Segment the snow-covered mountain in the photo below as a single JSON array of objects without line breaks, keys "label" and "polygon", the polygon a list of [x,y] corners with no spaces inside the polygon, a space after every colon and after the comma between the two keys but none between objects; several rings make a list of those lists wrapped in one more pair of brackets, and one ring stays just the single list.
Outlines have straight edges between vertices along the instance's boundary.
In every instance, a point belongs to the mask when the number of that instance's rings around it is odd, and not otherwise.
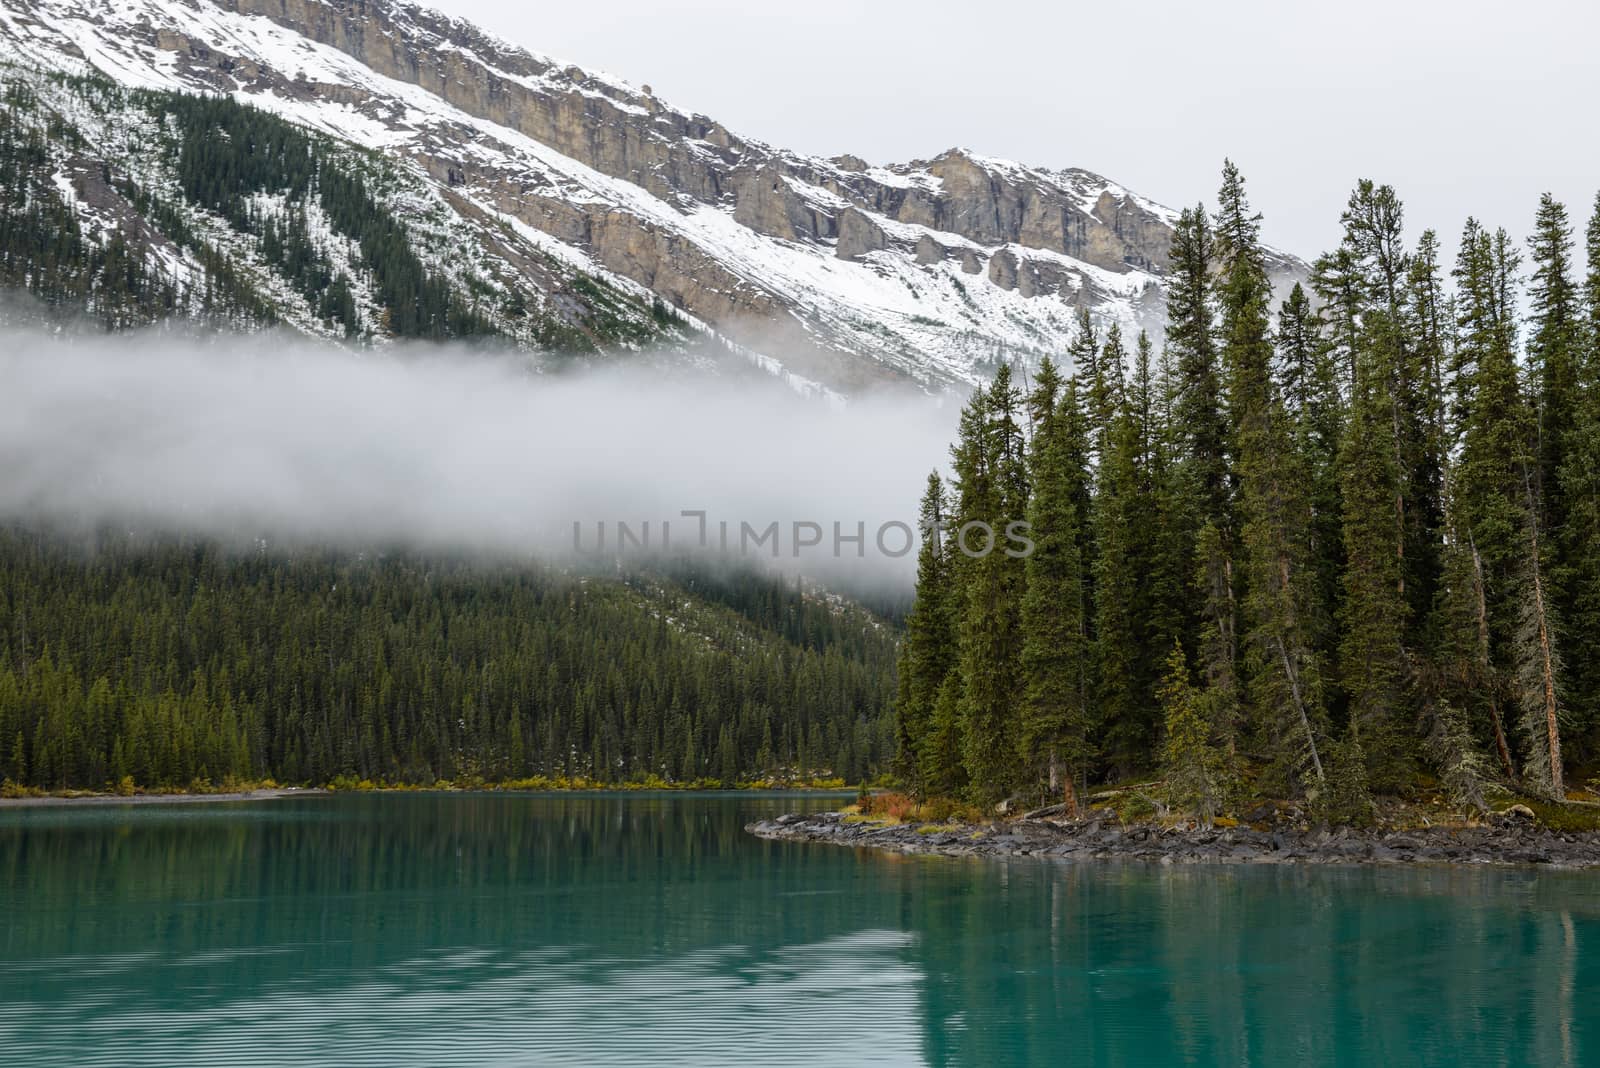
[{"label": "snow-covered mountain", "polygon": [[[639,308],[717,333],[770,369],[846,391],[887,379],[908,378],[933,386],[977,380],[1002,359],[1032,360],[1065,349],[1077,308],[1131,327],[1159,327],[1166,260],[1176,213],[1089,171],[1037,169],[954,149],[929,160],[878,167],[851,156],[827,160],[795,154],[735,134],[708,117],[682,112],[641,88],[527,51],[436,12],[390,0],[0,0],[0,47],[17,63],[77,71],[90,66],[124,87],[228,94],[326,136],[367,149],[411,175],[413,201],[435,208],[441,268],[535,289],[547,315],[583,321],[587,284],[625,297],[614,313],[649,325]],[[1280,254],[1272,266],[1285,278],[1305,272],[1299,260]],[[452,265],[452,250],[483,263]]]}]

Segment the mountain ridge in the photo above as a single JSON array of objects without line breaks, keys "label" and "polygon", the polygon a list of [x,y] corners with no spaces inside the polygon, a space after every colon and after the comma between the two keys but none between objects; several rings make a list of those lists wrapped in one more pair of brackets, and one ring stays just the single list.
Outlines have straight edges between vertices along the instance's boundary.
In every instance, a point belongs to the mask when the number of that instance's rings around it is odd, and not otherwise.
[{"label": "mountain ridge", "polygon": [[[906,377],[932,388],[979,382],[1000,362],[1030,362],[1065,349],[1079,308],[1129,329],[1160,329],[1165,263],[1176,213],[1088,170],[1034,168],[954,148],[924,161],[876,166],[849,155],[826,160],[779,149],[667,104],[648,90],[516,46],[465,22],[416,5],[377,0],[0,0],[0,33],[14,53],[87,64],[125,85],[226,94],[418,167],[458,211],[502,227],[587,274],[652,300],[738,344],[766,366],[842,392]],[[1303,277],[1305,264],[1277,253],[1272,266],[1282,278]]]}]

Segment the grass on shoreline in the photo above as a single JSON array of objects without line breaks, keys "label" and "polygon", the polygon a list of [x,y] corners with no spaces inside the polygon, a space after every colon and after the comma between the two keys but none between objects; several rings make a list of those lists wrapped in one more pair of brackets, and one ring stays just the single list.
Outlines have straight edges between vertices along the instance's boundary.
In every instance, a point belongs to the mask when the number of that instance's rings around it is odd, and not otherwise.
[{"label": "grass on shoreline", "polygon": [[[324,784],[296,784],[291,788],[331,792],[410,792],[433,791],[479,792],[516,791],[528,792],[705,791],[733,790],[750,791],[841,791],[853,788],[840,778],[814,777],[787,779],[765,778],[727,783],[720,779],[704,778],[688,781],[670,781],[654,776],[626,782],[606,782],[582,776],[540,776],[494,781],[478,779],[438,780],[431,783],[404,783],[340,776]],[[49,799],[97,799],[147,797],[197,797],[283,791],[286,787],[273,779],[241,780],[230,777],[219,782],[198,779],[184,786],[136,784],[130,777],[99,790],[81,789],[48,790],[17,784],[8,778],[0,781],[0,800]]]},{"label": "grass on shoreline", "polygon": [[[1477,812],[1454,804],[1436,790],[1418,790],[1413,796],[1381,798],[1374,806],[1373,818],[1362,825],[1365,829],[1386,832],[1429,828],[1482,826],[1489,818],[1515,815],[1556,833],[1600,832],[1600,805],[1588,791],[1572,792],[1565,803],[1534,797],[1502,787],[1491,790],[1487,811]],[[912,825],[919,833],[934,834],[980,824],[1002,823],[1021,814],[998,815],[975,805],[938,798],[916,799],[898,792],[886,791],[859,796],[856,804],[844,807],[844,822],[882,827]],[[1188,814],[1156,806],[1148,790],[1156,784],[1141,783],[1136,786],[1102,791],[1083,803],[1083,816],[1110,820],[1125,826],[1182,827],[1195,822]],[[1303,803],[1259,796],[1237,804],[1235,810],[1215,817],[1211,825],[1218,829],[1246,826],[1256,830],[1294,828],[1304,831],[1327,823],[1307,811]]]}]

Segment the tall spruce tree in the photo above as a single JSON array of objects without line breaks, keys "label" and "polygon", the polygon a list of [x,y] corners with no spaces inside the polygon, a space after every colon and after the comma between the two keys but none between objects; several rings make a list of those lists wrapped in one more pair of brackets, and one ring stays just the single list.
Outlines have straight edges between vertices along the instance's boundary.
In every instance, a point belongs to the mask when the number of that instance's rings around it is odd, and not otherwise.
[{"label": "tall spruce tree", "polygon": [[1341,392],[1348,396],[1354,392],[1357,354],[1361,346],[1359,335],[1367,296],[1364,275],[1359,269],[1356,253],[1348,242],[1343,242],[1338,248],[1319,257],[1313,262],[1310,280],[1311,288],[1323,301],[1323,317],[1327,325],[1327,342],[1339,370]]},{"label": "tall spruce tree", "polygon": [[[1587,268],[1581,294],[1572,424],[1557,479],[1564,511],[1561,525],[1551,531],[1565,573],[1558,577],[1565,590],[1559,601],[1566,633],[1578,639],[1600,634],[1600,199],[1599,195],[1586,234]],[[1600,723],[1600,656],[1582,655],[1568,657],[1568,690],[1575,732],[1580,739],[1591,735]],[[1594,746],[1574,746],[1574,759],[1593,760]]]},{"label": "tall spruce tree", "polygon": [[1195,643],[1206,695],[1206,709],[1231,748],[1238,719],[1237,632],[1231,475],[1228,455],[1230,428],[1224,393],[1225,383],[1218,346],[1213,287],[1217,240],[1203,206],[1183,211],[1176,225],[1170,257],[1172,281],[1169,291],[1167,345],[1175,372],[1175,419],[1179,436],[1179,481],[1182,503],[1173,513],[1187,519],[1192,533],[1184,532],[1194,546],[1191,565]]},{"label": "tall spruce tree", "polygon": [[1203,207],[1183,210],[1174,231],[1170,260],[1172,278],[1169,289],[1166,345],[1176,371],[1175,418],[1182,435],[1183,461],[1195,500],[1197,522],[1209,520],[1222,527],[1229,508],[1229,479],[1227,461],[1228,427],[1221,362],[1217,346],[1212,273],[1216,263],[1216,239]]},{"label": "tall spruce tree", "polygon": [[[1569,624],[1583,617],[1582,591],[1587,573],[1596,569],[1590,542],[1584,535],[1582,519],[1574,516],[1571,491],[1584,492],[1584,475],[1571,479],[1576,472],[1569,457],[1581,450],[1582,374],[1585,338],[1581,293],[1572,269],[1572,230],[1565,207],[1547,193],[1541,197],[1530,244],[1533,269],[1529,291],[1530,333],[1527,346],[1529,387],[1536,427],[1536,463],[1533,472],[1537,527],[1528,533],[1534,540],[1546,532],[1540,547],[1549,565],[1537,592],[1550,600],[1554,617],[1568,624],[1566,634],[1576,633]],[[1592,688],[1600,679],[1592,668],[1583,664],[1578,672],[1569,672],[1567,692],[1583,706],[1576,716],[1580,722],[1591,719],[1594,700]]]},{"label": "tall spruce tree", "polygon": [[1021,685],[1020,656],[1021,648],[1020,609],[1025,576],[1023,560],[1006,551],[1005,528],[1026,516],[1027,494],[1025,439],[1022,423],[1022,400],[1008,366],[1002,365],[989,389],[967,406],[955,455],[955,471],[959,493],[957,548],[967,558],[958,565],[964,605],[959,634],[961,684],[960,709],[964,763],[973,793],[984,801],[1002,796],[1018,784],[1017,745]]},{"label": "tall spruce tree", "polygon": [[1547,193],[1541,197],[1530,245],[1533,268],[1529,290],[1531,332],[1528,341],[1528,369],[1532,386],[1537,432],[1536,488],[1543,522],[1551,530],[1561,530],[1566,524],[1568,509],[1559,474],[1565,460],[1577,415],[1579,366],[1582,358],[1582,322],[1578,290],[1571,273],[1572,231],[1565,207]]},{"label": "tall spruce tree", "polygon": [[[1062,410],[1063,417],[1074,420],[1079,430],[1071,438],[1078,453],[1074,459],[1087,473],[1099,463],[1104,427],[1108,426],[1109,414],[1098,411],[1104,399],[1096,400],[1095,385],[1097,378],[1103,380],[1100,361],[1100,339],[1087,309],[1079,308],[1075,316],[1075,330],[1066,355],[1070,365],[1071,407]],[[1080,556],[1084,574],[1085,604],[1093,606],[1096,561],[1098,554],[1091,514],[1093,490],[1092,481],[1086,478],[1076,500],[1076,518],[1078,523]],[[1094,625],[1092,607],[1086,624],[1092,639]]]},{"label": "tall spruce tree", "polygon": [[[1143,701],[1138,679],[1140,643],[1140,566],[1135,526],[1140,488],[1138,423],[1118,382],[1103,455],[1097,468],[1091,519],[1097,552],[1094,568],[1095,661],[1097,678],[1096,723],[1105,753],[1119,771],[1128,772],[1138,768],[1153,723],[1148,704]],[[1119,331],[1108,331],[1105,362],[1122,355]]]},{"label": "tall spruce tree", "polygon": [[1502,699],[1490,656],[1485,599],[1478,559],[1459,522],[1451,467],[1446,467],[1444,569],[1440,596],[1432,613],[1430,630],[1433,640],[1417,677],[1427,755],[1454,796],[1475,808],[1483,809],[1483,788],[1490,768],[1481,757],[1472,723],[1488,723],[1501,770],[1510,778],[1514,773],[1500,710]]},{"label": "tall spruce tree", "polygon": [[1408,721],[1405,700],[1408,666],[1403,645],[1408,608],[1403,592],[1402,560],[1396,538],[1395,503],[1400,494],[1401,477],[1396,464],[1392,399],[1388,392],[1389,377],[1378,358],[1364,353],[1358,363],[1356,384],[1340,457],[1345,562],[1341,611],[1340,670],[1349,702],[1348,737],[1365,757],[1376,761],[1377,785],[1395,785],[1409,757],[1404,730]]},{"label": "tall spruce tree", "polygon": [[1442,284],[1438,236],[1431,229],[1424,232],[1413,255],[1407,285],[1408,327],[1421,380],[1426,384],[1427,414],[1431,430],[1430,450],[1440,458],[1441,521],[1437,539],[1441,563],[1439,587],[1426,621],[1427,645],[1413,660],[1424,753],[1454,796],[1472,808],[1483,809],[1483,787],[1492,770],[1482,756],[1473,725],[1486,723],[1500,769],[1509,777],[1514,771],[1501,711],[1506,695],[1492,664],[1481,561],[1460,516],[1456,471],[1459,435],[1450,400],[1450,368],[1456,365],[1454,308]]},{"label": "tall spruce tree", "polygon": [[1461,456],[1457,478],[1460,517],[1482,573],[1491,668],[1510,679],[1509,690],[1515,695],[1524,746],[1523,773],[1529,784],[1554,796],[1561,793],[1564,781],[1559,742],[1560,705],[1564,688],[1552,605],[1545,573],[1548,567],[1534,487],[1537,453],[1535,417],[1523,394],[1515,354],[1516,325],[1513,298],[1517,258],[1503,229],[1492,236],[1469,219],[1456,271],[1461,291],[1462,361],[1466,380],[1457,390],[1464,408]]},{"label": "tall spruce tree", "polygon": [[1427,532],[1434,547],[1445,543],[1445,473],[1453,450],[1445,377],[1454,344],[1454,327],[1451,305],[1444,291],[1439,255],[1440,245],[1435,231],[1428,230],[1423,233],[1410,260],[1404,305],[1411,374],[1419,398],[1416,454],[1422,465],[1423,478],[1416,483],[1429,509]]},{"label": "tall spruce tree", "polygon": [[1305,481],[1309,513],[1307,532],[1312,578],[1306,626],[1321,660],[1331,710],[1336,710],[1337,618],[1342,597],[1340,582],[1344,560],[1339,456],[1346,408],[1339,386],[1338,366],[1334,351],[1322,333],[1322,321],[1302,287],[1297,283],[1280,307],[1277,332],[1282,404],[1291,423],[1292,448]]},{"label": "tall spruce tree", "polygon": [[924,742],[932,726],[933,708],[945,679],[956,663],[954,574],[947,525],[949,511],[942,479],[937,472],[930,472],[921,504],[919,517],[923,540],[919,551],[914,604],[908,616],[899,664],[899,692],[897,705],[901,771],[920,786],[927,771],[936,779],[948,778],[951,770],[934,766],[939,754],[924,751]]},{"label": "tall spruce tree", "polygon": [[[1413,319],[1406,305],[1412,263],[1403,245],[1403,208],[1392,187],[1362,180],[1351,196],[1344,217],[1345,245],[1361,278],[1360,289],[1364,297],[1356,344],[1377,361],[1376,371],[1386,376],[1396,468],[1400,480],[1395,504],[1397,549],[1402,559],[1402,579],[1412,622],[1421,625],[1433,603],[1439,580],[1439,560],[1436,545],[1442,514],[1440,478],[1443,459],[1435,450],[1429,415],[1430,380],[1427,366],[1418,356],[1419,345],[1409,329]],[[1419,635],[1407,633],[1408,646],[1421,640]]]},{"label": "tall spruce tree", "polygon": [[1097,459],[1103,429],[1109,421],[1110,405],[1105,374],[1100,352],[1100,337],[1087,308],[1080,308],[1075,312],[1073,338],[1068,348],[1067,359],[1070,373],[1079,380],[1085,414],[1093,429],[1090,436],[1091,458]]},{"label": "tall spruce tree", "polygon": [[1140,423],[1140,496],[1136,519],[1141,572],[1143,640],[1140,675],[1142,684],[1151,697],[1167,666],[1160,650],[1189,636],[1188,620],[1192,546],[1184,539],[1187,531],[1175,458],[1170,362],[1164,354],[1159,367],[1154,366],[1154,348],[1147,334],[1141,331],[1136,347],[1133,395],[1135,411]]},{"label": "tall spruce tree", "polygon": [[1308,624],[1312,584],[1307,480],[1290,437],[1288,418],[1271,377],[1274,349],[1269,326],[1270,285],[1259,237],[1260,217],[1249,210],[1242,176],[1231,163],[1225,164],[1217,220],[1222,271],[1218,287],[1223,357],[1229,372],[1229,408],[1232,415],[1243,571],[1246,666],[1256,733],[1267,744],[1286,779],[1308,773],[1319,782],[1326,777],[1319,743],[1325,730],[1320,666]]},{"label": "tall spruce tree", "polygon": [[1078,813],[1075,779],[1088,773],[1092,678],[1075,498],[1087,474],[1076,465],[1072,437],[1076,429],[1070,408],[1076,408],[1075,392],[1067,399],[1068,411],[1059,410],[1061,381],[1047,358],[1029,400],[1035,427],[1029,459],[1032,492],[1027,513],[1035,546],[1025,565],[1026,586],[1021,605],[1023,698],[1018,757],[1024,766],[1037,768],[1051,793],[1060,793],[1070,816]]}]

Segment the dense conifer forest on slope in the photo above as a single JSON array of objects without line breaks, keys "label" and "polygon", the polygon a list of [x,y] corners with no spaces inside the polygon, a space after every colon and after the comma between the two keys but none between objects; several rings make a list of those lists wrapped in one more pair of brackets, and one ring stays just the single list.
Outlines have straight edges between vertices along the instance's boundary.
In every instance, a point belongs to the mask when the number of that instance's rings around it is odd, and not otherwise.
[{"label": "dense conifer forest on slope", "polygon": [[[1248,794],[1304,798],[1332,818],[1361,822],[1374,798],[1433,782],[1473,806],[1492,782],[1559,799],[1594,765],[1600,743],[1600,201],[1587,231],[1587,272],[1582,272],[1566,207],[1544,197],[1525,255],[1510,235],[1467,221],[1452,268],[1432,231],[1407,247],[1396,191],[1363,180],[1349,198],[1341,246],[1316,261],[1311,295],[1298,286],[1275,309],[1242,176],[1226,166],[1216,212],[1185,210],[1172,253],[1175,276],[1164,348],[1083,322],[1065,374],[1049,364],[1028,382],[1006,367],[963,410],[950,483],[930,477],[922,517],[952,532],[924,544],[898,681],[903,773],[923,792],[991,798],[1050,789],[1072,809],[1085,783],[1159,773],[1170,804],[1208,818]],[[1002,526],[1018,515],[1031,519],[1037,550],[1027,559],[962,552],[954,535],[971,522]]]},{"label": "dense conifer forest on slope", "polygon": [[650,572],[576,575],[532,564],[324,550],[238,551],[206,543],[105,534],[90,545],[49,532],[11,527],[0,529],[0,772],[16,788],[187,787],[272,778],[289,784],[365,780],[412,784],[500,782],[531,779],[723,785],[762,780],[861,779],[893,757],[892,695],[896,633],[886,621],[852,604],[756,572],[667,563]]},{"label": "dense conifer forest on slope", "polygon": [[477,231],[455,222],[420,177],[402,165],[226,97],[123,88],[96,76],[71,76],[0,62],[0,284],[32,296],[45,318],[81,317],[111,330],[179,318],[239,330],[283,323],[315,335],[365,343],[385,339],[478,339],[509,346],[576,353],[679,336],[683,322],[658,300],[652,305],[544,256],[533,266],[566,297],[558,310],[503,254],[493,224]]}]

